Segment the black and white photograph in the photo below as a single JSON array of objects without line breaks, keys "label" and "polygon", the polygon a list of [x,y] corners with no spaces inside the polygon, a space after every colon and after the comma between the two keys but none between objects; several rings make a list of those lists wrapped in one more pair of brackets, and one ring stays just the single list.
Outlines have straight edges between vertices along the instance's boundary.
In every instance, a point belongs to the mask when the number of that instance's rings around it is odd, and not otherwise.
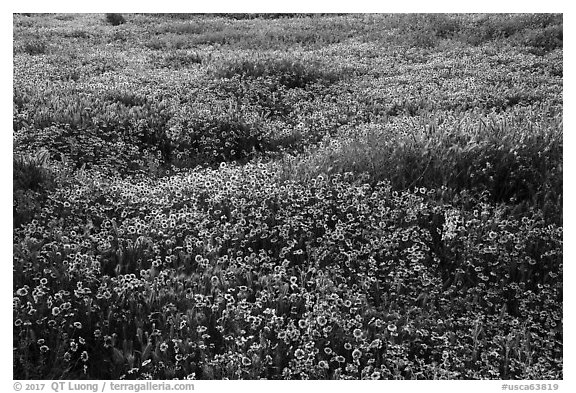
[{"label": "black and white photograph", "polygon": [[[198,12],[192,3],[181,12],[131,12],[127,5],[121,13],[70,12],[12,13],[12,147],[6,139],[6,159],[12,154],[13,200],[11,239],[5,254],[12,252],[12,377],[15,390],[78,391],[91,389],[83,380],[102,381],[131,381],[143,391],[176,379],[184,391],[197,380],[379,380],[382,392],[387,381],[494,380],[496,390],[558,390],[564,378],[563,209],[563,12],[420,12],[290,12]],[[42,390],[26,381],[49,381]]]}]

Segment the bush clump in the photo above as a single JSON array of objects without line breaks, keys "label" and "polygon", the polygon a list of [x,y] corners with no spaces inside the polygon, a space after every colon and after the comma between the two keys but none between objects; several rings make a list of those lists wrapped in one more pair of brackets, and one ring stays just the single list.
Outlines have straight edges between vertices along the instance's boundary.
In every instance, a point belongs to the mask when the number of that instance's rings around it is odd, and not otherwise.
[{"label": "bush clump", "polygon": [[113,26],[118,26],[125,23],[126,21],[122,14],[116,13],[107,13],[106,16],[106,21]]},{"label": "bush clump", "polygon": [[46,168],[46,164],[49,158],[49,154],[47,150],[41,149],[34,155],[15,155],[13,161],[13,223],[15,228],[31,220],[38,211],[46,197],[46,191],[53,187],[53,180],[51,172]]},{"label": "bush clump", "polygon": [[47,53],[48,47],[47,43],[41,39],[32,39],[34,40],[29,40],[23,43],[19,48],[20,52],[26,53],[33,56],[45,54]]},{"label": "bush clump", "polygon": [[555,49],[563,47],[563,27],[560,25],[555,25],[528,31],[527,31],[517,39],[518,42],[531,48],[530,50],[533,54],[542,55]]}]

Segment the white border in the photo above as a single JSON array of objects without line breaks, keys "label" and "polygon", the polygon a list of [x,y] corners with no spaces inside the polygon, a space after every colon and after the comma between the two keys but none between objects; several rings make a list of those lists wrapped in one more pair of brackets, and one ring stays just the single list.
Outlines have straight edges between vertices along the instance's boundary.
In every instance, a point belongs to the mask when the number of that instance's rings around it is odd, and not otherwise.
[{"label": "white border", "polygon": [[[566,108],[574,108],[573,88],[574,84],[574,26],[575,19],[566,1],[509,1],[493,0],[473,2],[437,0],[427,1],[369,1],[363,0],[330,2],[326,1],[294,0],[283,2],[245,0],[241,1],[212,1],[208,3],[172,1],[143,2],[139,1],[121,2],[108,0],[73,2],[35,0],[2,5],[1,25],[4,30],[1,42],[2,47],[3,87],[1,96],[2,130],[1,137],[1,183],[6,190],[1,194],[2,206],[2,273],[0,277],[0,302],[2,315],[6,315],[6,320],[0,327],[4,340],[0,340],[0,368],[3,372],[2,385],[9,391],[13,391],[11,333],[12,309],[11,305],[12,289],[12,231],[11,214],[12,196],[7,186],[12,182],[11,174],[12,160],[12,12],[99,12],[103,11],[126,12],[549,12],[564,13],[564,71],[564,102]],[[300,389],[309,390],[326,389],[332,392],[348,392],[358,388],[373,391],[410,389],[421,389],[446,392],[480,392],[501,391],[502,381],[324,381],[297,381],[277,382],[255,381],[196,381],[196,391],[228,390],[253,392],[275,389]],[[569,283],[574,276],[574,227],[573,182],[569,175],[574,173],[574,155],[565,154],[564,170],[565,180],[564,230],[565,235],[564,266],[565,283]],[[575,295],[573,285],[564,285],[564,332],[564,364],[564,381],[558,381],[561,391],[570,391],[569,386],[575,386],[574,337],[568,333],[575,330],[574,311],[571,301]],[[574,145],[574,116],[571,110],[565,112],[565,152],[570,153]]]}]

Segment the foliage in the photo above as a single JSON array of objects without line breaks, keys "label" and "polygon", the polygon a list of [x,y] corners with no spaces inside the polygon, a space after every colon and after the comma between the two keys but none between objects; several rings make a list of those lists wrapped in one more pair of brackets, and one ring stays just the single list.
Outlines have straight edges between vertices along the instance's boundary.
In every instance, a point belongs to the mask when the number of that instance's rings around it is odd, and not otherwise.
[{"label": "foliage", "polygon": [[561,220],[562,200],[562,151],[561,118],[551,119],[535,128],[526,111],[518,109],[516,113],[508,113],[486,119],[481,118],[455,119],[434,118],[416,128],[413,123],[403,121],[390,123],[386,126],[367,124],[363,128],[343,129],[337,138],[328,138],[300,161],[290,163],[290,178],[347,172],[368,173],[372,182],[389,179],[395,189],[409,189],[413,187],[426,187],[434,189],[444,187],[457,192],[464,190],[487,191],[494,202],[512,202],[518,205],[525,203],[543,210],[548,217],[554,216],[556,220]]},{"label": "foliage", "polygon": [[19,47],[15,47],[16,51],[26,53],[33,56],[38,55],[46,54],[48,47],[47,43],[41,39],[33,39],[25,42]]},{"label": "foliage", "polygon": [[563,81],[562,16],[551,14],[509,15],[397,14],[279,15],[132,14],[128,23],[110,30],[102,26],[102,15],[14,15],[13,137],[13,371],[15,379],[561,379],[563,375]]},{"label": "foliage", "polygon": [[113,26],[118,26],[125,23],[125,19],[122,14],[114,13],[107,13],[106,16],[106,21]]},{"label": "foliage", "polygon": [[46,164],[49,154],[46,150],[40,150],[34,155],[19,155],[14,157],[13,164],[13,196],[14,194],[13,219],[14,227],[18,227],[24,223],[28,222],[38,213],[38,209],[46,199],[47,193],[53,186],[52,177],[52,173],[46,168]]}]

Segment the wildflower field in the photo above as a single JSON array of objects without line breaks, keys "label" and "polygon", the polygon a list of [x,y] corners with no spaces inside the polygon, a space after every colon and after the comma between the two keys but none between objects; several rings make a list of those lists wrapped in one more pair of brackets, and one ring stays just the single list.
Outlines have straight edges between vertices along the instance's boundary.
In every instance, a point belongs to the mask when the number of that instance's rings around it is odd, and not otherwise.
[{"label": "wildflower field", "polygon": [[563,379],[563,231],[562,216],[563,82],[562,15],[320,14],[13,14],[13,377],[19,379]]}]

